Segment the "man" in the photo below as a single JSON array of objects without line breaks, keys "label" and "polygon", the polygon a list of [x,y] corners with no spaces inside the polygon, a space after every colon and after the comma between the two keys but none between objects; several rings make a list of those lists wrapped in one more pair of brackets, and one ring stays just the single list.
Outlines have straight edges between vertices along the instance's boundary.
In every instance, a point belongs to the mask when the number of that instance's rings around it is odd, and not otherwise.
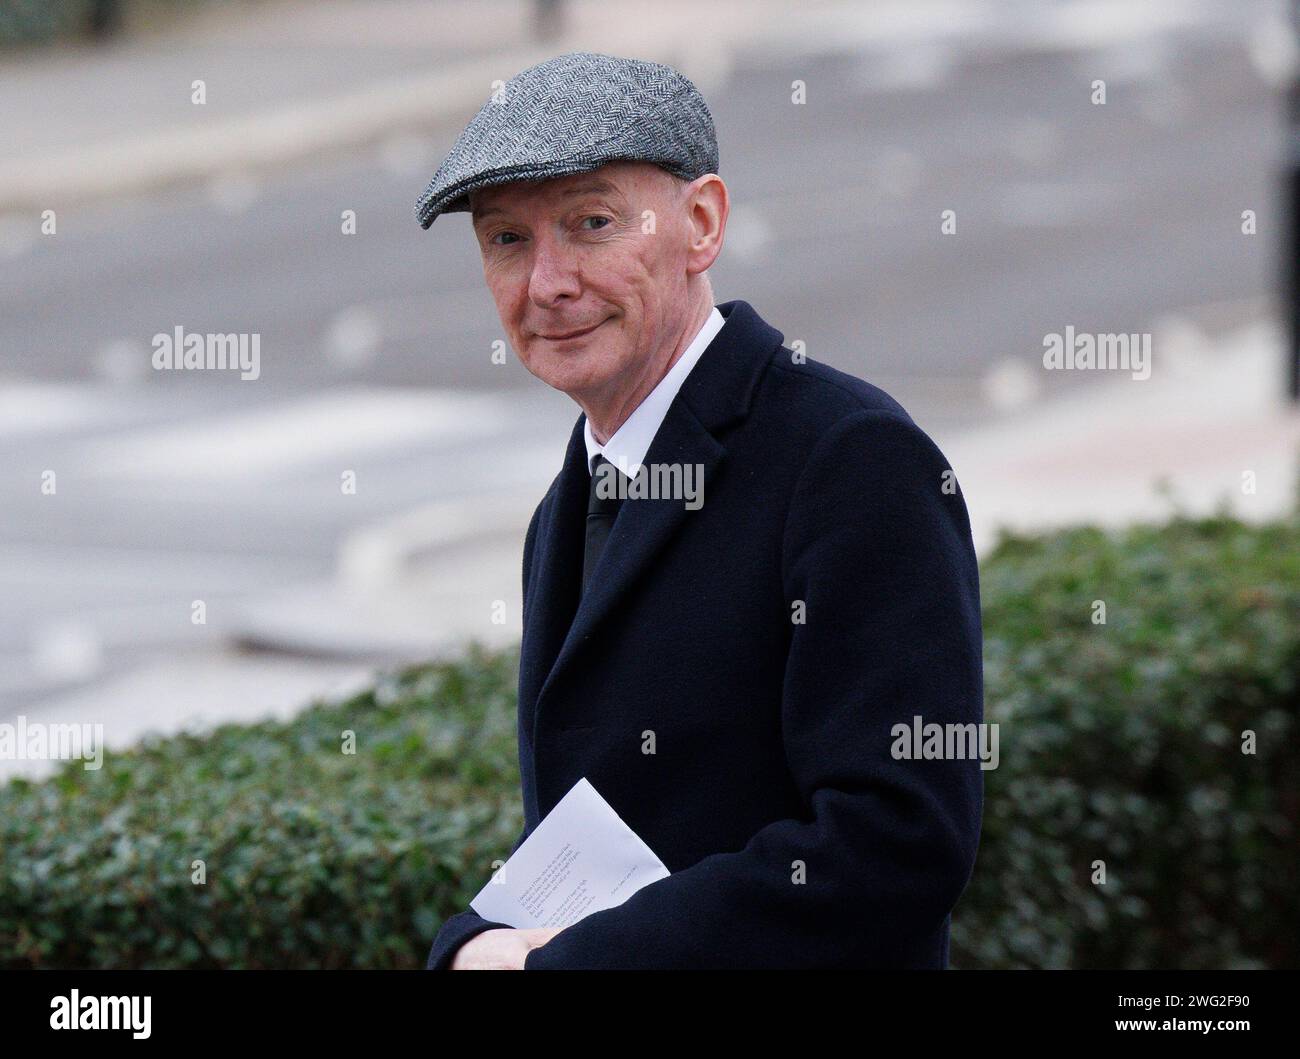
[{"label": "man", "polygon": [[[729,209],[710,113],[693,85],[669,66],[576,52],[523,71],[467,127],[416,208],[425,228],[442,212],[470,212],[487,282],[513,347],[529,371],[581,406],[561,471],[533,515],[523,547],[524,614],[517,718],[525,823],[517,847],[575,782],[585,777],[667,866],[670,875],[561,930],[515,930],[467,910],[448,919],[432,944],[428,968],[945,967],[950,912],[968,880],[976,853],[983,796],[978,761],[903,759],[898,740],[914,723],[973,726],[983,718],[978,575],[965,504],[943,455],[896,401],[873,385],[794,353],[746,301],[715,304],[707,271],[721,252]],[[677,496],[625,488],[638,481],[676,484]]]}]

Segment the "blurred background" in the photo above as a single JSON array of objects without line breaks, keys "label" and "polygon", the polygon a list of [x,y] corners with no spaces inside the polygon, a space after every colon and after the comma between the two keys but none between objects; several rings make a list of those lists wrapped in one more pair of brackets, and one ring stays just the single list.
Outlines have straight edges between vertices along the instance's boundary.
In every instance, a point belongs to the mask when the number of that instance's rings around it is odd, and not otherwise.
[{"label": "blurred background", "polygon": [[[509,348],[486,287],[466,214],[419,229],[412,206],[457,135],[500,80],[563,50],[595,50],[669,62],[699,84],[714,114],[733,211],[712,280],[717,300],[744,299],[810,355],[883,386],[941,446],[961,480],[982,557],[1000,534],[1223,511],[1258,522],[1293,510],[1300,426],[1294,401],[1297,12],[1286,0],[658,0],[653,6],[622,0],[0,0],[0,720],[102,721],[110,749],[196,725],[292,716],[314,699],[367,690],[386,666],[460,656],[470,641],[506,648],[518,638],[520,549],[527,520],[558,468],[578,407],[525,372]],[[1118,371],[1045,371],[1043,336],[1066,330],[1151,335],[1151,378]],[[185,332],[260,334],[261,375],[152,369],[152,337]],[[0,777],[44,775],[53,762],[0,761]]]}]

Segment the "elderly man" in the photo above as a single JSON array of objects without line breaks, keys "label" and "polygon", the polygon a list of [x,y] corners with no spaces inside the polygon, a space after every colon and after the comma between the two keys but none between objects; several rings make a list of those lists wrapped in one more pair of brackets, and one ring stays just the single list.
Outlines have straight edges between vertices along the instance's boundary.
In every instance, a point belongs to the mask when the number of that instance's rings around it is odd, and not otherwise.
[{"label": "elderly man", "polygon": [[[708,271],[722,250],[729,209],[711,116],[694,84],[662,64],[574,52],[513,77],[468,125],[416,207],[426,229],[441,212],[470,212],[487,283],[513,348],[530,372],[580,405],[562,468],[532,517],[523,546],[523,624],[517,729],[525,822],[517,847],[574,783],[585,776],[671,873],[562,930],[516,930],[464,910],[443,923],[428,957],[429,969],[946,967],[951,910],[969,878],[977,849],[982,799],[980,763],[966,755],[900,752],[903,735],[932,724],[973,732],[983,716],[978,574],[964,501],[942,453],[896,401],[876,387],[787,348],[784,336],[741,299],[715,305]],[[698,485],[693,499],[627,488],[651,480]]]}]

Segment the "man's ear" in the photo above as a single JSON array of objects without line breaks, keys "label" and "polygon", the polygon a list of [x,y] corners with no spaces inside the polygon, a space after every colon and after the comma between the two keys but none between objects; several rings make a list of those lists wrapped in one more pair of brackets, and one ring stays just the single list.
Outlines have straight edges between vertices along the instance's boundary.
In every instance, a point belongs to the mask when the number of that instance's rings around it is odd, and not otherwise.
[{"label": "man's ear", "polygon": [[707,174],[698,180],[698,186],[691,190],[689,204],[692,245],[689,254],[692,271],[705,272],[721,253],[729,211],[729,192],[724,182],[715,174]]}]

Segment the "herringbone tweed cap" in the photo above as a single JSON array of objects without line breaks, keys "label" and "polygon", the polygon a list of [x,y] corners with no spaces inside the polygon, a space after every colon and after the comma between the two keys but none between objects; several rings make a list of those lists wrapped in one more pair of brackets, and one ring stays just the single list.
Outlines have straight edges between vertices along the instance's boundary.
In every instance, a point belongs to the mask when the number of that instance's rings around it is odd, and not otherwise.
[{"label": "herringbone tweed cap", "polygon": [[718,150],[712,116],[695,85],[669,65],[584,51],[563,54],[524,70],[505,83],[500,99],[490,99],[466,127],[414,208],[420,223],[427,230],[441,213],[469,211],[468,193],[475,189],[521,180],[539,180],[592,170],[614,160],[641,160],[656,164],[687,181],[718,170]]}]

